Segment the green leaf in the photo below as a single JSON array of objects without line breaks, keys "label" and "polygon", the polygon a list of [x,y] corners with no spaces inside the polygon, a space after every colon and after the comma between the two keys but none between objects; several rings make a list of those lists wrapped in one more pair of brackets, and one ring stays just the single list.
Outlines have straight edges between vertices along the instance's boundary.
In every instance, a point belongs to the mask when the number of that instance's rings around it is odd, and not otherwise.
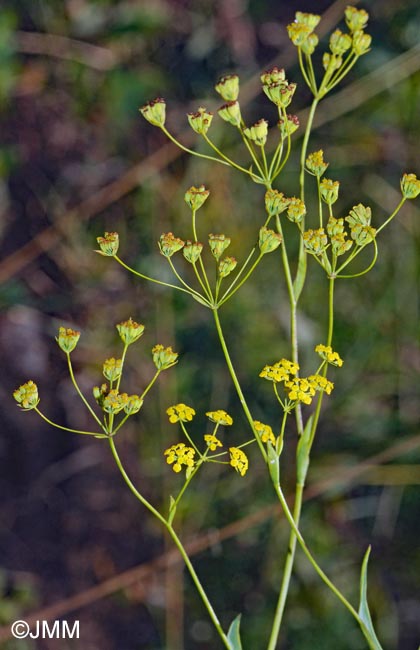
[{"label": "green leaf", "polygon": [[176,502],[172,495],[170,495],[170,505],[169,510],[168,523],[171,524],[172,524],[174,517],[176,513]]},{"label": "green leaf", "polygon": [[242,650],[242,645],[240,637],[240,626],[241,614],[239,614],[232,622],[229,629],[227,636],[230,646],[231,650]]},{"label": "green leaf", "polygon": [[274,446],[268,441],[267,450],[267,460],[269,472],[274,485],[278,485],[280,479],[279,460],[279,456]]},{"label": "green leaf", "polygon": [[295,301],[297,302],[299,298],[303,288],[305,281],[306,277],[307,263],[307,255],[303,244],[303,240],[301,240],[298,267],[295,279],[293,284],[294,294]]},{"label": "green leaf", "polygon": [[312,428],[313,416],[312,414],[307,421],[303,433],[300,438],[297,447],[297,453],[296,457],[297,461],[297,480],[300,485],[304,485],[309,465],[310,457],[310,441]]},{"label": "green leaf", "polygon": [[383,650],[383,649],[375,633],[371,617],[367,600],[367,572],[369,556],[372,548],[369,546],[364,557],[361,570],[360,583],[360,603],[358,612],[360,619],[360,626],[371,650]]}]

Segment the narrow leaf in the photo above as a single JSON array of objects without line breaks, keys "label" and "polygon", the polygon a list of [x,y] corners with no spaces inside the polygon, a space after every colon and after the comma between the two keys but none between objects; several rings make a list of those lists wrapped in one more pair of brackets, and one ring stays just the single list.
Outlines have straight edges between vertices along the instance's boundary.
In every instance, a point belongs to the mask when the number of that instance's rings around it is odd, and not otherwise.
[{"label": "narrow leaf", "polygon": [[360,583],[360,603],[358,612],[360,619],[360,626],[364,635],[368,642],[371,650],[383,650],[383,649],[376,635],[373,625],[369,609],[367,598],[367,574],[368,562],[371,550],[371,547],[369,546],[364,557],[361,570]]},{"label": "narrow leaf", "polygon": [[278,485],[280,480],[279,460],[279,456],[274,446],[268,441],[267,450],[267,458],[269,471],[272,481],[274,485]]},{"label": "narrow leaf", "polygon": [[307,421],[303,432],[299,440],[297,447],[296,459],[297,461],[297,480],[300,485],[304,485],[306,478],[310,457],[310,440],[312,428],[313,416],[312,414]]},{"label": "narrow leaf", "polygon": [[240,637],[240,626],[241,614],[239,614],[232,622],[229,629],[227,636],[230,646],[231,650],[242,650],[242,645]]}]

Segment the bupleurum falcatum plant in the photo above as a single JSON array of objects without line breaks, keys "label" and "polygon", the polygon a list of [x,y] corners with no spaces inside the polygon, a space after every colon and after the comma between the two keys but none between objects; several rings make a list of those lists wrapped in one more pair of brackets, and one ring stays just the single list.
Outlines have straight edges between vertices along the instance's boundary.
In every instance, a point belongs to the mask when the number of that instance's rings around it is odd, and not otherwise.
[{"label": "bupleurum falcatum plant", "polygon": [[[338,382],[346,350],[334,350],[334,292],[336,283],[367,274],[374,266],[378,255],[378,237],[407,201],[420,195],[420,180],[412,173],[403,174],[400,184],[402,197],[392,214],[380,222],[373,218],[371,208],[358,202],[345,216],[336,212],[335,206],[339,193],[339,181],[325,177],[328,166],[322,150],[309,151],[309,138],[318,103],[338,85],[361,57],[369,51],[372,39],[365,31],[368,20],[367,11],[349,6],[344,12],[347,31],[335,30],[329,38],[329,50],[323,54],[321,73],[314,70],[313,55],[319,44],[315,30],[321,17],[297,11],[295,21],[287,27],[289,36],[297,49],[302,76],[313,97],[300,151],[299,196],[285,196],[274,184],[281,188],[280,175],[290,157],[293,135],[300,126],[297,116],[287,113],[297,87],[287,79],[284,69],[275,67],[261,74],[262,91],[278,110],[278,126],[269,132],[267,120],[263,118],[248,127],[240,111],[238,75],[224,76],[215,86],[225,103],[217,111],[218,117],[236,130],[245,147],[246,160],[238,162],[219,149],[209,135],[214,115],[203,106],[187,116],[190,127],[213,150],[209,156],[183,146],[166,127],[166,107],[164,99],[158,98],[139,109],[143,117],[184,151],[245,174],[261,193],[265,189],[261,220],[255,221],[255,241],[251,242],[249,255],[241,263],[227,253],[232,240],[225,233],[207,234],[207,246],[200,242],[196,217],[200,209],[200,231],[205,227],[204,206],[211,192],[202,185],[188,189],[184,199],[191,212],[191,231],[186,235],[163,233],[158,242],[159,250],[173,273],[175,284],[147,276],[128,266],[118,255],[119,237],[117,232],[107,232],[98,239],[99,253],[109,257],[143,280],[157,283],[188,295],[211,312],[229,373],[249,426],[249,437],[235,447],[225,443],[224,429],[233,425],[232,417],[222,409],[206,412],[213,429],[198,444],[193,422],[196,414],[192,405],[181,403],[169,405],[166,412],[170,423],[178,426],[179,438],[174,434],[173,443],[162,452],[162,458],[180,478],[179,492],[174,496],[168,496],[168,506],[160,511],[130,479],[118,454],[115,441],[127,420],[140,412],[145,398],[160,374],[178,363],[178,353],[159,343],[151,350],[156,371],[140,395],[123,392],[122,380],[128,348],[142,336],[145,327],[131,319],[116,325],[123,345],[120,358],[106,358],[102,369],[105,382],[92,389],[97,408],[93,407],[81,390],[73,371],[71,355],[79,340],[80,332],[61,327],[56,341],[66,356],[71,380],[94,424],[92,431],[73,430],[53,422],[40,410],[37,385],[30,380],[15,391],[14,396],[22,410],[33,410],[52,426],[107,441],[119,470],[132,493],[157,518],[176,544],[224,647],[233,650],[242,648],[239,615],[225,631],[206,592],[176,531],[176,518],[178,506],[198,472],[205,472],[207,463],[219,463],[233,468],[244,481],[249,467],[246,446],[257,444],[279,503],[290,527],[290,537],[271,628],[260,646],[272,650],[278,647],[281,626],[298,544],[318,575],[358,624],[370,649],[382,650],[369,611],[367,596],[367,568],[370,549],[366,552],[361,568],[359,604],[352,604],[321,568],[309,548],[299,529],[304,488],[324,397],[332,393],[334,384],[329,377],[331,366],[338,368]],[[255,419],[234,367],[220,319],[222,309],[251,277],[260,263],[277,261],[280,256],[290,304],[290,357],[280,359],[262,358],[260,376],[272,390],[279,414],[276,422],[262,422]],[[300,367],[297,320],[299,300],[313,264],[322,267],[328,288],[327,306],[320,306],[320,321],[327,310],[328,324],[324,337],[315,347],[309,367]],[[280,471],[285,434],[288,427],[297,433],[296,458],[296,482],[293,511],[285,500]],[[287,237],[298,239],[296,259],[290,259],[289,252],[292,248],[284,233],[285,220],[295,224]],[[317,197],[313,205],[307,204],[306,181],[316,183]],[[371,250],[371,261],[361,269],[356,258],[366,249]],[[185,258],[182,268],[173,261],[177,257]]]}]

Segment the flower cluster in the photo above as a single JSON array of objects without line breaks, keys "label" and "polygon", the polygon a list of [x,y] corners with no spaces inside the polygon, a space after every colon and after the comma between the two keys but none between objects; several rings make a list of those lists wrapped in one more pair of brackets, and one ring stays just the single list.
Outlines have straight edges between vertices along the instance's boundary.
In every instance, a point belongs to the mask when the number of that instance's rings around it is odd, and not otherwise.
[{"label": "flower cluster", "polygon": [[233,424],[233,420],[231,416],[225,411],[220,409],[215,411],[210,412],[206,412],[206,416],[213,422],[219,425],[227,426],[231,426]]},{"label": "flower cluster", "polygon": [[204,439],[206,443],[210,450],[211,451],[215,451],[218,447],[222,447],[223,446],[222,442],[218,439],[216,435],[212,434],[204,434]]},{"label": "flower cluster", "polygon": [[229,447],[230,461],[230,465],[242,476],[244,476],[248,469],[248,459],[245,453],[240,448],[234,447]]},{"label": "flower cluster", "polygon": [[254,429],[264,443],[270,442],[274,445],[276,441],[274,434],[270,425],[268,425],[254,419],[253,423]]},{"label": "flower cluster", "polygon": [[165,347],[160,344],[156,344],[152,349],[153,361],[158,371],[159,370],[164,370],[169,368],[176,364],[178,360],[178,353],[174,352],[171,346]]},{"label": "flower cluster", "polygon": [[319,41],[318,36],[313,32],[320,20],[320,16],[313,14],[297,11],[295,15],[295,22],[287,26],[288,35],[294,45],[302,49],[305,54],[312,55]]},{"label": "flower cluster", "polygon": [[75,348],[79,340],[80,336],[80,331],[76,331],[69,328],[59,327],[59,333],[56,340],[59,346],[66,354],[70,354]]},{"label": "flower cluster", "polygon": [[21,386],[13,392],[13,396],[16,401],[21,408],[26,411],[36,408],[39,402],[38,389],[36,384],[31,380]]},{"label": "flower cluster", "polygon": [[173,464],[173,472],[179,473],[182,469],[183,464],[188,468],[194,468],[194,462],[195,450],[191,447],[186,446],[184,443],[178,443],[173,445],[164,451],[164,455],[167,455],[167,464]]},{"label": "flower cluster", "polygon": [[266,365],[260,373],[259,376],[275,383],[283,382],[289,380],[289,376],[292,375],[292,376],[296,375],[299,369],[299,365],[284,358],[272,365]]},{"label": "flower cluster", "polygon": [[188,422],[192,420],[196,413],[194,409],[182,403],[180,403],[167,408],[166,412],[169,417],[169,421],[172,423],[181,422]]},{"label": "flower cluster", "polygon": [[339,354],[333,350],[331,346],[327,346],[322,344],[318,344],[315,348],[315,350],[319,355],[323,359],[329,363],[336,366],[341,367],[344,363]]},{"label": "flower cluster", "polygon": [[97,237],[97,241],[99,245],[100,250],[95,251],[104,256],[114,257],[117,254],[119,246],[119,236],[117,232],[105,232],[103,237]]},{"label": "flower cluster", "polygon": [[285,70],[275,67],[263,73],[260,77],[263,90],[267,97],[279,108],[286,109],[291,102],[296,89],[296,84],[288,82],[285,75]]},{"label": "flower cluster", "polygon": [[116,325],[119,335],[124,344],[128,346],[137,341],[142,335],[144,333],[145,327],[143,324],[139,324],[130,317],[127,321],[124,321]]}]

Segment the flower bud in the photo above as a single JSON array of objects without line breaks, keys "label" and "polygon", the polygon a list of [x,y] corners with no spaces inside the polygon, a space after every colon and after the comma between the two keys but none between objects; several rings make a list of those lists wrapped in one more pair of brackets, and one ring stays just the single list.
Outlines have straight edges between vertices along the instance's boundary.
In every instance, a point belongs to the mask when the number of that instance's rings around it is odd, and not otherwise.
[{"label": "flower bud", "polygon": [[235,74],[231,75],[227,75],[221,78],[214,88],[220,94],[224,101],[229,102],[235,101],[238,99],[239,89],[239,79],[238,75]]},{"label": "flower bud", "polygon": [[354,53],[358,56],[364,55],[369,51],[372,39],[370,35],[363,32],[363,30],[359,30],[354,32],[353,37],[353,42],[352,44]]},{"label": "flower bud", "polygon": [[298,223],[302,220],[306,213],[306,207],[304,203],[301,199],[295,197],[291,197],[288,202],[287,215],[288,219],[294,223]]},{"label": "flower bud", "polygon": [[274,216],[279,214],[286,210],[289,204],[289,200],[280,192],[274,189],[269,189],[265,194],[265,207],[267,212],[270,216]]},{"label": "flower bud", "polygon": [[259,247],[262,254],[270,253],[278,248],[282,242],[282,238],[281,234],[267,228],[264,226],[260,228],[259,235]]},{"label": "flower bud", "polygon": [[195,264],[199,258],[201,254],[203,248],[203,244],[199,242],[192,242],[188,239],[183,249],[183,254],[185,259],[190,263]]},{"label": "flower bud", "polygon": [[303,238],[305,249],[309,252],[318,255],[322,254],[325,250],[328,244],[328,240],[323,228],[319,228],[321,229],[315,230],[311,229],[303,233]]},{"label": "flower bud", "polygon": [[184,196],[184,199],[187,204],[193,211],[197,211],[204,203],[207,199],[210,193],[210,191],[206,189],[204,185],[201,185],[197,188],[193,186],[188,189]]},{"label": "flower bud", "polygon": [[337,219],[331,216],[330,215],[327,225],[327,232],[330,237],[336,236],[340,236],[345,234],[344,227],[344,219],[342,218]]},{"label": "flower bud", "polygon": [[302,52],[303,52],[309,56],[311,56],[314,52],[319,42],[319,38],[318,37],[315,33],[311,33],[307,38],[302,44],[301,46]]},{"label": "flower bud", "polygon": [[279,128],[282,140],[286,139],[286,138],[294,133],[300,126],[299,119],[296,115],[292,115],[288,114],[287,117],[287,122],[284,118],[280,118],[277,124]]},{"label": "flower bud", "polygon": [[240,126],[242,120],[241,115],[240,106],[238,101],[232,101],[225,104],[218,109],[218,113],[221,118],[225,121],[235,126]]},{"label": "flower bud", "polygon": [[322,63],[325,70],[330,68],[330,72],[333,72],[341,67],[343,61],[342,57],[338,56],[326,52],[323,54]]},{"label": "flower bud", "polygon": [[117,254],[119,246],[119,236],[117,232],[105,232],[104,237],[97,237],[97,241],[100,247],[100,250],[95,251],[102,255],[114,257]]},{"label": "flower bud", "polygon": [[174,236],[172,232],[167,233],[163,233],[160,237],[158,244],[162,255],[168,258],[170,257],[178,251],[183,248],[185,242],[181,239]]},{"label": "flower bud", "polygon": [[237,264],[237,260],[233,257],[227,257],[220,261],[218,268],[219,274],[221,278],[227,277],[235,268]]},{"label": "flower bud", "polygon": [[274,66],[273,68],[261,74],[260,78],[263,85],[270,85],[274,83],[279,83],[283,82],[287,84],[286,76],[284,69],[280,69]]},{"label": "flower bud", "polygon": [[346,239],[346,232],[341,234],[337,234],[330,237],[332,252],[337,256],[343,255],[352,247],[353,243],[351,240]]},{"label": "flower bud", "polygon": [[158,370],[164,370],[169,368],[177,363],[178,357],[178,353],[174,352],[170,346],[165,348],[162,344],[156,344],[152,349],[153,361],[155,365]]},{"label": "flower bud", "polygon": [[125,345],[129,345],[133,343],[139,339],[142,335],[144,331],[145,327],[143,324],[139,324],[130,317],[129,320],[116,325],[119,334],[121,339]]},{"label": "flower bud", "polygon": [[106,383],[103,383],[100,387],[96,386],[92,388],[93,395],[95,400],[102,409],[104,399],[105,397],[108,393],[108,387]]},{"label": "flower bud", "polygon": [[287,29],[289,37],[292,42],[295,46],[300,47],[306,42],[308,38],[311,34],[313,30],[309,25],[301,23],[295,22],[287,25]]},{"label": "flower bud", "polygon": [[259,146],[263,146],[266,144],[268,132],[268,122],[264,119],[259,120],[259,121],[249,128],[245,128],[243,132],[246,137],[257,144]]},{"label": "flower bud", "polygon": [[138,395],[134,394],[129,396],[124,406],[124,412],[128,415],[132,415],[138,412],[141,408],[143,404],[143,401]]},{"label": "flower bud", "polygon": [[369,14],[363,9],[357,10],[355,7],[349,6],[345,10],[345,17],[347,26],[351,32],[353,32],[364,29],[366,26],[369,18]]},{"label": "flower bud", "polygon": [[298,10],[295,15],[295,19],[296,23],[308,26],[311,30],[315,29],[321,20],[321,16],[309,13],[305,13]]},{"label": "flower bud", "polygon": [[356,225],[361,225],[366,226],[370,225],[371,221],[371,208],[359,203],[358,205],[353,207],[349,214],[345,219],[350,225],[352,228]]},{"label": "flower bud", "polygon": [[279,83],[274,83],[272,84],[263,86],[263,91],[267,96],[275,105],[283,108],[287,108],[291,102],[296,88],[296,84],[292,83],[291,84]]},{"label": "flower bud", "polygon": [[188,113],[187,115],[188,121],[191,127],[196,133],[201,134],[206,134],[211,124],[213,117],[213,113],[207,111],[207,109],[200,107],[196,113]]},{"label": "flower bud", "polygon": [[420,181],[414,173],[405,173],[401,180],[401,191],[404,198],[409,199],[415,199],[420,193]]},{"label": "flower bud", "polygon": [[320,184],[320,190],[321,196],[325,203],[331,205],[335,203],[338,199],[339,187],[340,183],[337,181],[333,181],[329,179],[324,178]]},{"label": "flower bud", "polygon": [[103,374],[106,379],[111,382],[117,380],[121,376],[122,370],[122,359],[111,358],[104,361],[103,367]]},{"label": "flower bud", "polygon": [[125,393],[121,393],[117,390],[110,390],[108,394],[104,397],[102,407],[104,411],[110,414],[116,414],[123,410],[128,402],[128,395]]},{"label": "flower bud", "polygon": [[38,389],[36,384],[31,380],[21,386],[13,392],[13,396],[17,403],[23,410],[28,411],[36,408],[40,400],[38,394]]},{"label": "flower bud", "polygon": [[334,55],[341,56],[352,47],[352,39],[349,34],[345,34],[338,29],[336,29],[330,36],[329,46],[331,51]]},{"label": "flower bud", "polygon": [[153,125],[160,127],[164,126],[166,117],[166,104],[164,98],[157,98],[154,100],[149,102],[145,105],[139,109],[144,118]]},{"label": "flower bud", "polygon": [[323,158],[323,150],[319,150],[308,155],[306,162],[306,166],[309,172],[318,177],[321,177],[325,172],[329,164],[325,162]]},{"label": "flower bud", "polygon": [[223,234],[217,235],[209,234],[209,244],[212,254],[215,258],[218,261],[231,242],[231,239]]},{"label": "flower bud", "polygon": [[64,327],[60,327],[58,337],[55,338],[59,346],[66,354],[70,354],[75,348],[79,340],[80,336],[80,332]]},{"label": "flower bud", "polygon": [[376,229],[368,225],[357,224],[351,228],[351,234],[350,232],[352,238],[358,246],[364,246],[370,243],[375,239],[376,233]]}]

